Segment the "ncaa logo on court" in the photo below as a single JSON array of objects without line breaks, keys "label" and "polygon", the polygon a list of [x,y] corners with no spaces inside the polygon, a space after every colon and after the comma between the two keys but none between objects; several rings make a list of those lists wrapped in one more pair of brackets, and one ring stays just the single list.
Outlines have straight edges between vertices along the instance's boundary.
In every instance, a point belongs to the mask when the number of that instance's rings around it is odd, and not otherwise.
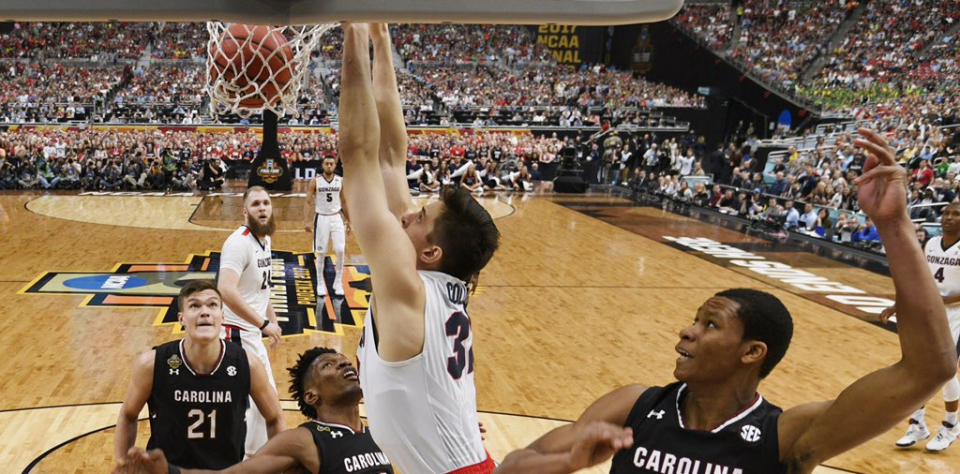
[{"label": "ncaa logo on court", "polygon": [[114,275],[95,275],[73,278],[65,281],[64,285],[70,288],[89,290],[118,290],[136,288],[148,285],[148,280],[132,276]]},{"label": "ncaa logo on court", "polygon": [[[139,308],[159,308],[153,325],[172,325],[174,334],[184,332],[177,319],[179,309],[177,299],[181,288],[189,282],[201,279],[214,280],[219,270],[220,253],[211,251],[201,255],[192,255],[181,263],[122,263],[115,266],[112,271],[99,273],[61,272],[45,272],[23,289],[18,294],[38,294],[83,295],[88,296],[79,307],[97,306]],[[369,268],[365,265],[345,264],[343,274],[345,295],[341,297],[317,297],[315,289],[317,280],[314,254],[310,252],[273,251],[270,281],[272,303],[285,338],[316,332],[343,335],[343,326],[361,327],[369,302],[370,292]],[[335,266],[331,258],[326,256],[323,266],[325,273],[332,272]],[[325,279],[328,284],[334,280],[329,274]],[[333,290],[328,287],[327,293],[333,295]],[[178,367],[170,367],[175,372]]]},{"label": "ncaa logo on court", "polygon": [[752,443],[758,442],[761,437],[761,430],[753,425],[744,425],[741,429],[740,433],[742,438],[746,441]]}]

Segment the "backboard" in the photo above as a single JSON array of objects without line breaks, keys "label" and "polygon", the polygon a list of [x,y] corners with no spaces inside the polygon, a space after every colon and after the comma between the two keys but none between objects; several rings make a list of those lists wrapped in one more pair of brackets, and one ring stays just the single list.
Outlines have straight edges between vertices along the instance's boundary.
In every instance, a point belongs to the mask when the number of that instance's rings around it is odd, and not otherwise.
[{"label": "backboard", "polygon": [[296,25],[349,21],[378,21],[394,23],[437,23],[532,24],[611,25],[656,22],[670,18],[681,9],[684,0],[177,0],[0,0],[0,21],[97,21],[110,20],[133,21],[201,21],[214,20],[255,24]]}]

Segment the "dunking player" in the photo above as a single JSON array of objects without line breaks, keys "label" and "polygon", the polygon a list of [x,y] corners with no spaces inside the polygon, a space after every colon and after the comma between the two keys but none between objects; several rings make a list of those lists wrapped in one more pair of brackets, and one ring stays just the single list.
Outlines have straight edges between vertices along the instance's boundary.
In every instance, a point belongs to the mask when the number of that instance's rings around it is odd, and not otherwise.
[{"label": "dunking player", "polygon": [[309,186],[304,206],[304,227],[307,232],[314,234],[314,251],[316,255],[316,263],[317,283],[316,294],[323,297],[328,293],[323,275],[324,260],[328,243],[332,240],[336,258],[336,274],[333,286],[334,294],[340,296],[344,295],[342,279],[345,247],[345,235],[349,228],[347,213],[341,199],[343,190],[342,178],[335,174],[336,159],[328,156],[322,162],[323,173],[315,179],[313,185]]},{"label": "dunking player", "polygon": [[363,24],[344,24],[343,62],[340,101],[340,154],[344,167],[344,177],[350,184],[344,191],[352,213],[351,224],[370,269],[374,291],[357,354],[369,423],[375,439],[402,473],[488,473],[494,467],[482,444],[477,418],[473,366],[471,321],[464,306],[467,296],[467,282],[489,262],[499,244],[499,234],[491,217],[466,191],[456,187],[443,190],[439,201],[417,210],[412,203],[406,180],[405,159],[407,139],[391,55],[387,25],[372,25],[374,52],[373,85],[368,51],[371,26]]},{"label": "dunking player", "polygon": [[884,242],[900,308],[899,335],[903,357],[898,363],[870,374],[853,383],[834,400],[801,405],[782,412],[757,394],[758,384],[785,355],[794,328],[788,311],[776,297],[756,290],[727,290],[714,295],[699,308],[692,325],[681,330],[674,376],[680,381],[661,388],[633,385],[617,389],[594,402],[575,423],[551,431],[526,448],[509,454],[497,473],[567,473],[599,463],[613,455],[611,473],[704,472],[757,473],[809,473],[822,462],[885,432],[931,395],[956,372],[956,353],[938,291],[926,266],[906,210],[905,170],[896,163],[893,150],[876,132],[861,130],[862,138],[855,142],[870,154],[862,176],[857,180],[859,205],[875,222]]},{"label": "dunking player", "polygon": [[136,440],[138,416],[145,403],[149,403],[151,434],[147,447],[162,449],[171,455],[171,461],[185,467],[217,469],[230,466],[243,460],[246,426],[244,419],[248,396],[252,398],[267,421],[268,432],[272,436],[284,430],[285,426],[276,392],[269,383],[264,367],[254,355],[233,344],[227,344],[219,338],[223,315],[221,296],[211,280],[198,280],[189,283],[181,289],[178,300],[180,311],[178,318],[186,333],[184,339],[166,343],[140,355],[134,363],[131,380],[118,419],[115,441],[115,452],[118,472],[129,466],[125,457]]},{"label": "dunking player", "polygon": [[[221,335],[226,341],[235,343],[257,356],[265,368],[272,388],[276,389],[268,355],[262,338],[265,334],[272,342],[271,347],[275,348],[280,341],[281,333],[270,299],[271,255],[271,237],[276,227],[272,212],[272,202],[266,190],[258,185],[248,189],[243,195],[243,208],[244,224],[230,235],[223,245],[218,276],[218,288],[223,296],[225,319]],[[251,457],[268,440],[264,418],[252,404],[247,411],[247,427],[246,454]]]},{"label": "dunking player", "polygon": [[[271,439],[254,457],[221,472],[231,473],[272,474],[303,468],[312,474],[394,474],[389,459],[381,451],[362,424],[359,413],[359,405],[362,395],[356,371],[345,356],[331,349],[317,347],[303,353],[296,364],[288,369],[291,376],[290,392],[298,402],[301,412],[312,420],[294,429],[279,434]],[[161,474],[177,471],[176,467],[171,469],[163,452],[158,450],[147,452],[139,448],[130,449],[128,460],[128,471]],[[183,469],[181,474],[197,474],[211,472]]]},{"label": "dunking player", "polygon": [[[924,247],[928,266],[938,288],[949,319],[951,337],[960,348],[960,282],[960,243],[960,203],[952,203],[944,210],[941,221],[943,234],[930,239]],[[960,405],[960,382],[956,375],[943,387],[942,393],[945,404],[945,418],[937,435],[925,446],[928,451],[937,452],[947,449],[960,435],[960,423],[958,423],[958,405]],[[925,422],[925,410],[922,406],[910,416],[908,432],[895,443],[900,447],[908,447],[930,436],[930,432]],[[896,313],[896,304],[881,313],[881,321],[886,322],[889,317]]]}]

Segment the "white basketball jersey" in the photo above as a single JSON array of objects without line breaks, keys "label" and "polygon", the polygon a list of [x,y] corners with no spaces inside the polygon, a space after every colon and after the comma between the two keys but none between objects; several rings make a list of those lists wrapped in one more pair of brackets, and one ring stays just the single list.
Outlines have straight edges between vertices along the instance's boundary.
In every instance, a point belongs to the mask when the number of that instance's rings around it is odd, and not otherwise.
[{"label": "white basketball jersey", "polygon": [[[943,249],[943,236],[937,236],[930,239],[925,245],[925,255],[933,277],[942,297],[957,295],[960,291],[960,243],[954,244],[951,248]],[[948,318],[955,342],[960,334],[960,305],[951,305],[946,307]]]},{"label": "white basketball jersey", "polygon": [[[245,226],[240,226],[224,243],[220,259],[220,268],[233,270],[239,274],[238,290],[246,303],[260,316],[265,318],[270,297],[271,251],[271,240],[268,235],[262,242]],[[240,317],[228,306],[224,305],[225,324],[234,325],[246,330],[259,332],[259,327],[253,325]]]},{"label": "white basketball jersey", "polygon": [[446,473],[483,462],[488,458],[479,433],[474,379],[471,323],[464,306],[468,293],[467,283],[443,273],[420,270],[426,293],[424,345],[421,354],[402,362],[387,362],[379,358],[374,335],[374,322],[369,309],[365,318],[364,331],[358,350],[359,373],[371,431],[377,443],[402,473]]},{"label": "white basketball jersey", "polygon": [[316,189],[316,212],[321,215],[329,215],[338,214],[341,210],[341,203],[340,194],[342,186],[342,177],[335,175],[332,181],[327,181],[322,174],[315,179]]}]

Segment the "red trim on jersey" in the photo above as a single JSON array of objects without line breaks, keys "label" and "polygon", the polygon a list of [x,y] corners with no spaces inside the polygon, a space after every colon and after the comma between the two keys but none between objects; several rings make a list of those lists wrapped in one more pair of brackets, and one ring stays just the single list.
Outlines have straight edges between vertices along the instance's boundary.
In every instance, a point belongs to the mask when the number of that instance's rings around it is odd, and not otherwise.
[{"label": "red trim on jersey", "polygon": [[757,404],[760,400],[760,395],[761,394],[757,393],[752,401],[747,405],[726,420],[709,429],[708,431],[712,431],[737,418],[749,410],[756,408]]},{"label": "red trim on jersey", "polygon": [[225,341],[232,342],[232,333],[234,329],[238,333],[243,330],[237,326],[225,324],[222,324],[222,326],[225,330]]},{"label": "red trim on jersey", "polygon": [[485,460],[474,465],[463,467],[449,473],[447,474],[490,474],[496,469],[496,465],[487,451],[487,456]]},{"label": "red trim on jersey", "polygon": [[249,228],[246,228],[242,234],[242,235],[246,236],[250,234],[250,232],[251,232]]}]

